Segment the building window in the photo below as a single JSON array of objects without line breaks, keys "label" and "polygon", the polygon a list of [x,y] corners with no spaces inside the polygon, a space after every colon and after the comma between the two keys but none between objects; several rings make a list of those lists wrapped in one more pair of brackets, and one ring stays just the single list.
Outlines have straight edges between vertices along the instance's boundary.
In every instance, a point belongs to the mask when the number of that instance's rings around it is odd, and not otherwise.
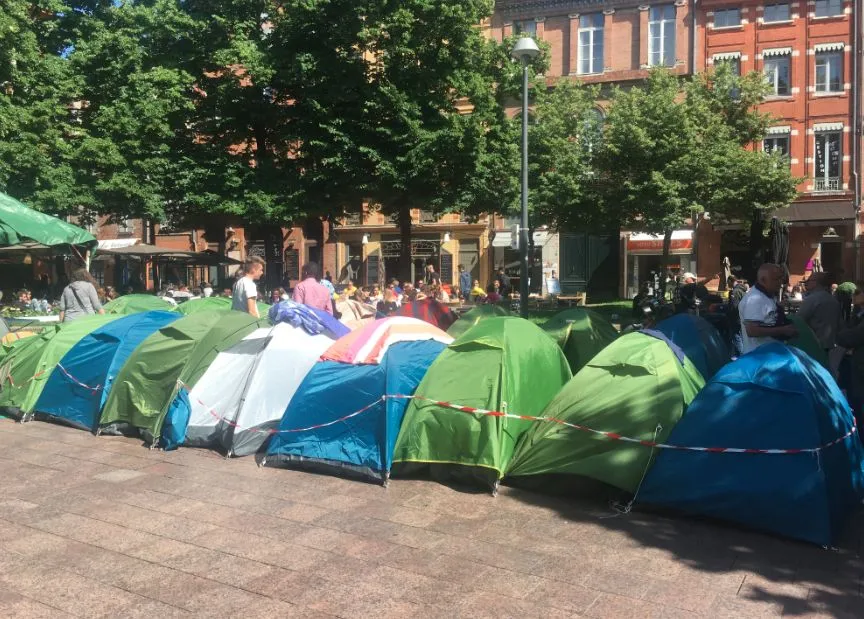
[{"label": "building window", "polygon": [[604,16],[601,12],[580,16],[578,35],[579,45],[579,59],[578,74],[584,74],[603,73]]},{"label": "building window", "polygon": [[118,221],[118,232],[124,234],[130,234],[132,231],[132,227],[130,222],[128,218],[124,217]]},{"label": "building window", "polygon": [[530,19],[531,20],[514,21],[513,26],[514,34],[533,37],[536,38],[536,20]]},{"label": "building window", "polygon": [[843,15],[843,0],[815,0],[815,17],[827,17]]},{"label": "building window", "polygon": [[90,265],[90,273],[93,277],[98,287],[104,287],[105,283],[105,271],[104,267],[105,265],[103,261],[93,260]]},{"label": "building window", "polygon": [[787,96],[791,93],[790,84],[790,55],[785,54],[772,56],[764,58],[764,73],[766,81],[771,89],[774,96]]},{"label": "building window", "polygon": [[817,132],[815,138],[815,156],[814,191],[836,191],[841,189],[841,146],[842,132]]},{"label": "building window", "polygon": [[763,151],[770,154],[778,153],[785,157],[789,157],[790,147],[790,138],[788,134],[786,135],[777,135],[766,137],[763,141]]},{"label": "building window", "polygon": [[650,7],[649,18],[649,66],[675,66],[675,22],[676,10],[674,5],[661,5]]},{"label": "building window", "polygon": [[816,92],[842,92],[843,88],[842,77],[842,53],[836,52],[817,52],[815,61],[816,71],[816,81],[815,88]]},{"label": "building window", "polygon": [[763,22],[765,23],[791,21],[790,9],[790,5],[787,3],[767,5],[764,7]]},{"label": "building window", "polygon": [[722,28],[740,26],[741,24],[741,9],[735,6],[734,8],[718,9],[714,11],[714,28]]}]

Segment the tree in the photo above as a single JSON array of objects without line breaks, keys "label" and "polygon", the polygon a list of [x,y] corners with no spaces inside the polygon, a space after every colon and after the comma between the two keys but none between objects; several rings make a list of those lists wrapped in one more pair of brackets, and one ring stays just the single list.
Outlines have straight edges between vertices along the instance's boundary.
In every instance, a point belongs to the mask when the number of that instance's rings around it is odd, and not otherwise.
[{"label": "tree", "polygon": [[78,94],[78,85],[63,52],[69,44],[69,7],[59,0],[5,0],[0,15],[0,190],[7,192],[36,208],[59,214],[73,212],[82,195],[76,185],[70,139],[79,130],[70,119],[70,107]]},{"label": "tree", "polygon": [[334,215],[346,208],[358,208],[365,198],[381,204],[385,212],[397,218],[402,242],[400,277],[410,277],[411,209],[420,207],[438,212],[457,210],[470,214],[501,209],[513,199],[514,177],[510,156],[515,154],[505,126],[504,110],[494,78],[502,73],[505,56],[494,42],[487,41],[476,25],[491,14],[491,0],[295,0],[287,3],[272,35],[284,62],[279,68],[291,97],[290,124],[298,138],[296,157],[302,202],[319,205]]},{"label": "tree", "polygon": [[615,89],[604,128],[602,147],[596,158],[599,178],[597,188],[603,216],[623,227],[664,235],[664,265],[667,261],[672,231],[683,226],[690,217],[701,208],[694,190],[692,165],[700,160],[693,156],[703,148],[708,137],[701,132],[681,92],[679,81],[667,71],[654,70],[645,85],[627,90]]},{"label": "tree", "polygon": [[672,231],[683,226],[700,212],[709,211],[717,218],[760,220],[763,214],[788,204],[794,198],[796,181],[780,158],[754,149],[752,142],[763,135],[771,120],[755,107],[765,95],[761,76],[753,75],[740,78],[721,65],[715,72],[700,76],[683,85],[665,70],[654,70],[643,86],[614,91],[603,133],[603,142],[597,157],[597,204],[602,217],[626,227],[664,235],[664,263],[667,259]]},{"label": "tree", "polygon": [[772,116],[759,110],[758,105],[764,101],[768,88],[762,75],[756,72],[739,77],[727,66],[721,63],[715,71],[699,75],[688,84],[687,97],[691,111],[708,134],[713,137],[712,147],[698,154],[698,158],[708,160],[706,165],[701,166],[708,174],[698,178],[700,201],[713,219],[722,222],[744,221],[750,224],[751,266],[754,270],[763,259],[765,219],[767,215],[790,204],[797,195],[797,186],[802,180],[791,176],[788,158],[779,154],[767,153],[756,148],[756,143],[760,141],[774,121]]},{"label": "tree", "polygon": [[[547,89],[544,82],[534,92],[533,121],[529,137],[529,203],[536,221],[561,227],[602,228],[606,223],[595,216],[599,214],[594,193],[594,157],[601,145],[603,117],[595,105],[600,90],[562,79],[553,89]],[[520,131],[514,130],[515,141],[521,139]],[[521,124],[518,117],[515,124]]]}]

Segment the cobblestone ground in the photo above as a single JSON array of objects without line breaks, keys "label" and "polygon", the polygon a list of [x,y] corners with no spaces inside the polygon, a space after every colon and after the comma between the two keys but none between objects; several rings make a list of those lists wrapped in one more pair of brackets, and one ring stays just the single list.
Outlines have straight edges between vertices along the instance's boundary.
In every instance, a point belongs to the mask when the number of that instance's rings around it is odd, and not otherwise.
[{"label": "cobblestone ground", "polygon": [[23,425],[0,419],[0,617],[173,617],[177,616],[260,617],[571,617],[736,617],[787,616],[864,617],[860,544],[864,520],[856,519],[839,551],[831,551],[711,523],[639,513],[618,516],[602,501],[566,500],[504,487],[497,498],[426,481],[394,480],[388,488],[325,476],[257,466],[252,458],[227,461],[212,452],[188,449],[167,453],[145,450],[137,440],[103,437],[37,421]]}]

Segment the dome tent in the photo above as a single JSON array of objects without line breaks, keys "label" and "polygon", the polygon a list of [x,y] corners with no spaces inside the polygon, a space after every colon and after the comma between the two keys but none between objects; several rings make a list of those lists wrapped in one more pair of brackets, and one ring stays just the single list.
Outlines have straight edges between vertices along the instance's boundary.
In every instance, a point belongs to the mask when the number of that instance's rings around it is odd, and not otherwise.
[{"label": "dome tent", "polygon": [[854,420],[841,392],[827,370],[802,351],[776,342],[762,346],[724,367],[701,391],[667,441],[673,445],[762,450],[811,450],[825,445],[819,452],[781,453],[728,453],[661,450],[640,491],[637,501],[736,522],[754,528],[826,546],[835,542],[847,517],[854,511],[864,492],[864,453],[858,436],[853,432]]},{"label": "dome tent", "polygon": [[507,316],[512,315],[506,309],[498,305],[492,304],[483,304],[473,308],[461,316],[447,329],[447,333],[453,337],[458,338],[470,328],[489,318],[499,316]]},{"label": "dome tent", "polygon": [[265,462],[269,465],[309,468],[386,482],[392,465],[393,449],[409,400],[401,398],[381,399],[386,395],[411,395],[435,359],[452,339],[440,329],[417,319],[405,317],[392,317],[377,320],[339,339],[322,356],[322,360],[311,369],[285,411],[279,429],[270,442]]},{"label": "dome tent", "polygon": [[576,373],[592,358],[618,337],[618,332],[612,324],[604,317],[598,313],[585,308],[573,308],[561,312],[550,318],[542,327],[561,347],[570,365],[571,372]]},{"label": "dome tent", "polygon": [[105,314],[118,314],[123,315],[141,312],[158,310],[165,311],[171,311],[176,308],[167,301],[160,297],[150,294],[129,294],[131,295],[120,296],[104,305]]},{"label": "dome tent", "polygon": [[[647,441],[664,441],[705,382],[701,375],[683,353],[660,333],[646,330],[622,336],[601,352],[576,374],[545,409],[541,415],[592,429]],[[514,477],[547,474],[579,475],[603,482],[629,492],[635,491],[649,462],[651,451],[640,445],[617,441],[552,422],[534,424],[518,444],[508,474]]]},{"label": "dome tent", "polygon": [[231,346],[260,325],[255,318],[245,313],[208,311],[181,318],[157,331],[143,341],[129,358],[115,380],[114,385],[105,403],[100,422],[100,432],[114,432],[123,431],[130,427],[137,429],[148,443],[155,444],[160,438],[169,408],[182,383],[192,387],[219,352]]},{"label": "dome tent", "polygon": [[705,380],[709,379],[725,364],[730,360],[729,350],[717,329],[703,318],[691,314],[681,313],[660,321],[654,328],[665,335],[680,348],[700,372]]},{"label": "dome tent", "polygon": [[152,311],[123,316],[96,329],[84,337],[64,355],[60,362],[64,371],[53,371],[35,407],[36,412],[87,430],[94,431],[99,420],[99,413],[116,374],[140,342],[158,329],[182,317],[174,312]]},{"label": "dome tent", "polygon": [[[206,298],[191,299],[178,305],[176,311],[184,315],[190,315],[202,311],[214,310],[215,311],[229,311],[232,306],[232,300],[225,297],[208,297]],[[259,311],[262,316],[266,314],[260,312],[260,304]]]},{"label": "dome tent", "polygon": [[261,447],[268,435],[268,431],[277,427],[287,406],[303,379],[322,354],[334,341],[324,335],[310,335],[300,328],[281,323],[255,330],[233,346],[219,353],[188,394],[190,408],[185,445],[196,447],[219,447],[227,455],[240,456],[253,454]]},{"label": "dome tent", "polygon": [[0,393],[0,412],[11,416],[24,418],[29,416],[49,379],[62,357],[84,337],[94,330],[119,318],[119,316],[89,315],[70,322],[63,323],[55,330],[49,330],[47,334],[34,339],[33,344],[22,348],[19,354],[11,355],[5,359],[4,366],[8,365],[8,376],[5,370],[0,370],[0,374],[4,379],[2,383],[4,389]]},{"label": "dome tent", "polygon": [[[463,406],[527,415],[537,415],[571,377],[567,361],[557,344],[533,323],[517,317],[488,318],[470,329],[448,347],[430,368],[415,395],[435,401],[446,401]],[[530,428],[531,422],[508,418],[466,414],[441,407],[433,402],[417,399],[409,403],[394,452],[394,463],[407,473],[413,469],[431,467],[433,473],[472,478],[495,488],[507,470],[517,441]]]}]

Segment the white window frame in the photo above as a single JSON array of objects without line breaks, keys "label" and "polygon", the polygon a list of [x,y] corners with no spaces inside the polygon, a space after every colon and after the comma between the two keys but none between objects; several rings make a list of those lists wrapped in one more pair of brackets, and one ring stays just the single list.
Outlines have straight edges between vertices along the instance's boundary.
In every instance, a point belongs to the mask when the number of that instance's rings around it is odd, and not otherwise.
[{"label": "white window frame", "polygon": [[[732,7],[718,8],[714,10],[714,15],[713,28],[716,29],[740,27],[742,24],[742,16],[741,7],[735,6]],[[721,14],[728,14],[734,11],[737,13],[737,23],[718,25],[718,16]]]},{"label": "white window frame", "polygon": [[513,22],[513,33],[519,35],[526,35],[536,39],[537,35],[536,33],[537,25],[536,19],[527,19],[525,20],[518,20]]},{"label": "white window frame", "polygon": [[[814,91],[817,93],[844,93],[843,71],[844,51],[826,51],[816,51],[814,55]],[[818,73],[818,68],[820,59],[826,59],[835,58],[837,62],[826,62],[826,81],[820,85]],[[831,89],[831,72],[832,68],[837,68],[839,76],[836,89]]]},{"label": "white window frame", "polygon": [[[813,165],[814,191],[838,191],[842,189],[843,167],[843,130],[835,130],[818,130],[814,131],[814,148]],[[818,160],[817,155],[819,151],[816,146],[821,137],[824,142],[822,153],[825,158],[828,154],[826,150],[828,142],[828,136],[836,136],[838,147],[838,163],[837,176],[830,176],[829,172],[830,162],[826,161],[824,166],[825,172],[822,176],[818,176]]]},{"label": "white window frame", "polygon": [[[782,53],[772,54],[768,56],[763,56],[763,74],[767,82],[772,88],[772,93],[768,96],[781,97],[791,96],[792,90],[791,52],[789,53]],[[788,69],[787,74],[787,92],[781,94],[778,90],[779,86],[779,71],[773,72],[773,79],[769,79],[769,75],[767,70],[769,65],[781,60],[785,61]]]},{"label": "white window frame", "polygon": [[[824,18],[842,16],[844,15],[843,0],[815,0],[814,5],[814,17],[819,18]],[[820,4],[826,12],[820,16]]]},{"label": "white window frame", "polygon": [[784,141],[786,145],[786,152],[781,154],[791,162],[791,137],[790,133],[778,133],[776,134],[770,134],[765,136],[762,143],[763,151],[768,153],[775,152],[776,148],[767,149],[767,143],[771,142]]},{"label": "white window frame", "polygon": [[[580,15],[578,32],[577,36],[578,56],[577,74],[583,75],[598,74],[603,72],[604,68],[605,37],[604,26],[605,19],[603,13],[589,13],[591,14]],[[600,44],[600,58],[594,58],[594,49],[598,31],[601,39]],[[598,21],[589,26],[583,26],[582,23],[583,18],[590,18],[593,20],[599,20],[599,26],[597,25]],[[583,50],[587,47],[588,52],[587,63],[588,71],[583,70],[583,62],[586,58],[583,54]],[[587,46],[583,46],[582,41],[583,34],[588,34],[588,42]]]},{"label": "white window frame", "polygon": [[[789,2],[777,2],[779,3],[765,4],[763,11],[763,23],[782,23],[787,22],[792,20],[791,14],[791,7]],[[768,12],[769,8],[781,7],[779,6],[785,6],[787,11],[787,16],[782,19],[768,19]]]},{"label": "white window frame", "polygon": [[[648,66],[659,66],[674,67],[676,60],[676,43],[675,39],[677,35],[676,28],[677,12],[675,4],[662,4],[649,7]],[[666,49],[666,36],[669,28],[672,28],[672,49]],[[656,36],[652,35],[651,31],[655,26],[658,32]],[[656,40],[658,47],[656,51],[652,48]],[[671,18],[666,15],[671,8]],[[655,12],[662,12],[658,19]],[[653,59],[658,56],[657,62]]]}]

